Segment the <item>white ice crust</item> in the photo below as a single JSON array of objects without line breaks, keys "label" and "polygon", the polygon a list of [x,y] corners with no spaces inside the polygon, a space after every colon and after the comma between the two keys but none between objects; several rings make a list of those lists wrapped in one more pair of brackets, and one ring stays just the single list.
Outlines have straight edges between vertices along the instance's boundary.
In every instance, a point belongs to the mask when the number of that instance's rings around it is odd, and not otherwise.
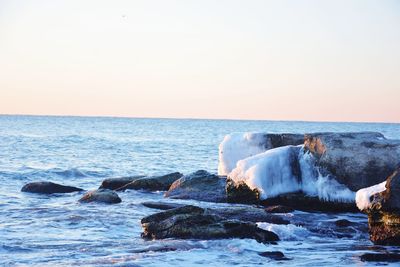
[{"label": "white ice crust", "polygon": [[250,132],[246,133],[235,133],[227,135],[225,137],[219,146],[219,156],[218,175],[228,175],[235,167],[237,162],[242,159],[261,153],[267,150],[265,147],[265,133],[253,133]]},{"label": "white ice crust", "polygon": [[386,190],[386,181],[382,182],[373,186],[361,189],[357,191],[356,196],[356,203],[358,208],[362,211],[367,209],[371,206],[370,197],[373,195],[382,192]]},{"label": "white ice crust", "polygon": [[301,187],[297,180],[297,177],[293,175],[290,160],[291,154],[295,148],[294,146],[286,146],[273,149],[245,159],[238,162],[235,169],[229,174],[229,178],[236,182],[243,181],[248,185],[250,189],[258,189],[260,193],[260,198],[265,199],[271,197],[278,196],[279,194],[293,192],[300,190]]}]

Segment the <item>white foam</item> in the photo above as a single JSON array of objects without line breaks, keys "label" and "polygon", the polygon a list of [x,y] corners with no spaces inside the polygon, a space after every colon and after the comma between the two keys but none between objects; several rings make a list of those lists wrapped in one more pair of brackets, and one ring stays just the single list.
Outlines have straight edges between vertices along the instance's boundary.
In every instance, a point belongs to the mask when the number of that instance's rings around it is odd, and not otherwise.
[{"label": "white foam", "polygon": [[238,161],[246,158],[263,152],[267,150],[265,142],[266,142],[265,135],[264,133],[234,133],[225,136],[223,140],[219,146],[219,156],[218,175],[228,175],[235,167]]},{"label": "white foam", "polygon": [[[302,145],[300,146],[288,146],[276,148],[239,161],[228,177],[236,182],[243,181],[252,189],[257,189],[260,193],[260,199],[265,199],[287,193],[301,191],[310,196],[316,196],[325,201],[350,202],[354,202],[355,193],[332,178],[323,176],[318,171],[315,166],[315,158],[309,153],[305,153]],[[292,166],[294,160],[298,160],[301,173],[301,177],[298,177],[293,173]]]},{"label": "white foam", "polygon": [[258,222],[257,225],[261,229],[273,232],[278,235],[281,240],[287,241],[304,240],[304,237],[308,236],[310,234],[308,230],[300,226],[297,226],[292,224],[284,225],[280,225],[263,222]]},{"label": "white foam", "polygon": [[260,193],[260,198],[265,199],[271,197],[278,196],[279,194],[292,192],[300,190],[300,185],[296,176],[292,173],[291,162],[291,158],[294,152],[297,155],[299,148],[294,146],[286,146],[273,149],[245,159],[238,162],[236,168],[229,174],[229,178],[236,182],[243,181],[248,185],[250,189],[258,189]]},{"label": "white foam", "polygon": [[386,190],[386,181],[382,182],[382,183],[369,187],[358,190],[355,197],[357,206],[361,211],[365,210],[369,208],[371,204],[370,199],[372,195],[382,192]]}]

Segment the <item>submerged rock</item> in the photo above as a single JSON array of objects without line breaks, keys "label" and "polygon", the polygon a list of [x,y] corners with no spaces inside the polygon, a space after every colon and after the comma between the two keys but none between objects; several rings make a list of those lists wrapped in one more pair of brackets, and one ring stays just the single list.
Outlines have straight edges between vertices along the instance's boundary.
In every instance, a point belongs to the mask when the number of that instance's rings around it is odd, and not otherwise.
[{"label": "submerged rock", "polygon": [[347,227],[353,225],[354,223],[346,219],[342,219],[335,221],[335,225],[338,227]]},{"label": "submerged rock", "polygon": [[96,202],[108,204],[116,204],[121,202],[122,201],[116,192],[113,191],[109,189],[96,189],[98,190],[91,191],[85,194],[79,201],[80,202],[85,203]]},{"label": "submerged rock", "polygon": [[158,202],[149,201],[147,202],[143,202],[142,205],[146,207],[154,209],[167,210],[176,208],[181,207],[186,205],[182,204],[174,203]]},{"label": "submerged rock", "polygon": [[149,177],[137,179],[117,189],[117,191],[123,191],[129,189],[137,190],[160,191],[164,191],[168,190],[173,183],[177,180],[183,176],[184,175],[178,172],[174,172],[166,175],[160,176]]},{"label": "submerged rock", "polygon": [[[390,176],[389,176],[385,184],[385,190],[374,194],[370,196],[371,200],[367,205],[358,203],[358,206],[364,208],[363,211],[368,214],[368,222],[370,238],[373,243],[380,245],[400,245],[400,168],[399,168]],[[364,189],[357,192],[358,200],[363,199],[358,196],[369,191]]]},{"label": "submerged rock", "polygon": [[154,214],[146,217],[141,220],[144,231],[141,236],[146,239],[161,239],[170,238],[193,239],[210,239],[233,238],[251,238],[263,243],[266,243],[279,241],[279,237],[275,233],[258,228],[255,223],[239,221],[240,220],[229,220],[214,214],[208,213],[204,208],[188,205],[186,206],[177,208]]},{"label": "submerged rock", "polygon": [[395,170],[400,158],[400,140],[390,140],[385,138],[381,133],[373,132],[358,132],[356,133],[318,133],[305,135],[305,149],[311,152],[317,159],[317,163],[323,175],[332,175],[340,183],[346,186],[353,191],[377,184],[383,181]]},{"label": "submerged rock", "polygon": [[289,213],[294,211],[295,210],[291,207],[280,205],[275,205],[271,206],[267,206],[265,209],[266,212],[271,213]]},{"label": "submerged rock", "polygon": [[113,178],[104,179],[99,189],[106,189],[115,190],[138,179],[143,178],[146,176],[140,175],[138,176],[127,177]]},{"label": "submerged rock", "polygon": [[21,190],[23,192],[25,192],[43,194],[63,193],[67,193],[83,191],[83,189],[71,186],[67,186],[58,184],[51,182],[47,182],[42,181],[38,182],[35,182],[29,183],[23,186]]},{"label": "submerged rock", "polygon": [[278,251],[265,251],[267,252],[262,252],[258,253],[260,256],[276,260],[290,260],[290,259],[285,257],[285,256],[282,252]]},{"label": "submerged rock", "polygon": [[367,253],[362,255],[361,254],[360,258],[362,261],[373,262],[399,262],[400,260],[400,254],[394,253]]},{"label": "submerged rock", "polygon": [[226,177],[223,177],[215,175],[203,170],[199,170],[191,174],[186,175],[179,179],[174,182],[169,189],[165,194],[165,197],[168,197],[176,199],[191,199],[203,201],[214,202],[226,202],[226,192],[225,194]]}]

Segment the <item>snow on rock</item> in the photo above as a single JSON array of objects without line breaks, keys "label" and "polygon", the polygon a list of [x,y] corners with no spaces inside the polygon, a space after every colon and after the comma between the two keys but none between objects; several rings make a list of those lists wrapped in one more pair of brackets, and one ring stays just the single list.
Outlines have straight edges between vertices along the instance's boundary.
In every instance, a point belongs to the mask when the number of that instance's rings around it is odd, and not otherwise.
[{"label": "snow on rock", "polygon": [[310,196],[315,196],[324,201],[347,202],[354,202],[355,193],[331,177],[321,175],[315,165],[315,160],[312,154],[304,151],[304,146],[287,146],[275,148],[251,157],[238,161],[234,170],[228,175],[235,183],[244,182],[251,189],[257,189],[260,193],[260,199],[265,199],[277,196],[281,194],[301,191]]},{"label": "snow on rock", "polygon": [[370,200],[372,195],[382,192],[386,190],[386,181],[383,182],[376,185],[358,190],[356,194],[356,202],[357,206],[361,211],[365,210],[369,208],[371,204]]},{"label": "snow on rock", "polygon": [[266,146],[265,135],[264,133],[235,133],[227,135],[219,146],[219,156],[218,175],[228,175],[235,167],[237,162],[242,159],[261,153],[267,150]]}]

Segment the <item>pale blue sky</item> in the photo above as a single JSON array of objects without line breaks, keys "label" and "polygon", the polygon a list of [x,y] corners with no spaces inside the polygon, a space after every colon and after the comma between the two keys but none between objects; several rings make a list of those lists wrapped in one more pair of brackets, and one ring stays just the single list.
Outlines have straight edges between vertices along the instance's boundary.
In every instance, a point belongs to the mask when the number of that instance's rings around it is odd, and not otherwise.
[{"label": "pale blue sky", "polygon": [[0,114],[102,115],[140,117],[175,117],[208,118],[338,121],[377,121],[400,122],[400,1],[377,0],[293,1],[233,1],[204,0],[190,1],[146,0],[142,1],[58,0],[27,1],[21,0],[0,0]]}]

